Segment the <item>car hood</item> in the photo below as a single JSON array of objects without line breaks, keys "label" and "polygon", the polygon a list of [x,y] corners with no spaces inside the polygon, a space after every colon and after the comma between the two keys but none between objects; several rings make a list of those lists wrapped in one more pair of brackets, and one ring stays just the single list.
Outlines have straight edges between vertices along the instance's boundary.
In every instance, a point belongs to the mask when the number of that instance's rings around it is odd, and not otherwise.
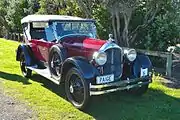
[{"label": "car hood", "polygon": [[92,38],[86,38],[83,42],[83,46],[86,50],[87,49],[95,51],[97,51],[107,42],[104,40],[96,39]]}]

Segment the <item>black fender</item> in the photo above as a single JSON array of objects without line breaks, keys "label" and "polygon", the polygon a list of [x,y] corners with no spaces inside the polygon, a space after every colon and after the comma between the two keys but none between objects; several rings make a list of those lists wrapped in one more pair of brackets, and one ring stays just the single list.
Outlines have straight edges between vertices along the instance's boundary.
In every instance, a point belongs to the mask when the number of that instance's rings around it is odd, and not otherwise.
[{"label": "black fender", "polygon": [[26,65],[29,66],[34,64],[34,61],[32,52],[28,46],[23,44],[19,45],[17,50],[16,57],[16,61],[20,61],[20,56],[21,52],[23,52],[25,56],[26,61]]},{"label": "black fender", "polygon": [[50,48],[49,53],[48,57],[49,55],[48,62],[50,57],[51,57],[52,52],[57,51],[59,51],[61,54],[61,58],[63,62],[67,57],[67,54],[66,49],[61,46],[60,44],[55,44],[57,45],[54,45]]},{"label": "black fender", "polygon": [[65,79],[66,74],[70,68],[75,67],[81,72],[85,80],[86,80],[90,83],[92,83],[93,79],[95,81],[96,76],[99,76],[100,74],[96,67],[94,66],[90,63],[89,62],[86,58],[82,57],[72,57],[67,59],[66,59],[63,64],[62,69],[63,80],[62,81],[66,80]]},{"label": "black fender", "polygon": [[22,51],[22,45],[19,45],[16,51],[16,61],[20,61],[20,55]]},{"label": "black fender", "polygon": [[[54,45],[50,48],[48,58],[48,64],[51,75],[53,72],[53,70],[51,66],[51,60],[54,52],[56,52],[60,55],[61,63],[59,67],[62,68],[62,65],[65,60],[67,56],[67,54],[66,49],[61,46],[61,44],[58,44]],[[62,71],[61,72],[62,74]]]},{"label": "black fender", "polygon": [[137,77],[139,77],[141,68],[148,68],[149,71],[152,71],[152,64],[148,56],[144,54],[137,54],[137,57],[135,61],[134,60],[133,69],[134,75]]}]

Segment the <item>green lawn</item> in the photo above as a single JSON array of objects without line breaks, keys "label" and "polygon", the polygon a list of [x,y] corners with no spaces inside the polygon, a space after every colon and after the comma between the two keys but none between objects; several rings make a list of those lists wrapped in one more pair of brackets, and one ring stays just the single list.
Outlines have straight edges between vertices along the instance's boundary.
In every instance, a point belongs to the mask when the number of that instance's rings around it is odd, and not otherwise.
[{"label": "green lawn", "polygon": [[150,86],[149,90],[146,94],[141,97],[135,97],[118,92],[106,95],[99,96],[93,97],[90,105],[86,112],[82,112],[76,109],[69,103],[65,99],[64,91],[63,90],[63,86],[58,86],[38,75],[34,74],[32,78],[28,80],[22,77],[19,67],[19,62],[15,62],[15,51],[19,43],[3,39],[0,39],[0,80],[4,87],[6,92],[10,95],[20,100],[31,107],[35,111],[36,111],[39,119],[55,120],[64,119],[62,120],[71,119],[75,120],[80,119],[85,120],[89,119],[108,120],[127,120],[127,119],[131,120],[135,119],[136,120],[171,120],[180,118],[180,89],[175,89],[167,88],[157,81],[159,81],[160,77],[154,77],[154,82]]}]

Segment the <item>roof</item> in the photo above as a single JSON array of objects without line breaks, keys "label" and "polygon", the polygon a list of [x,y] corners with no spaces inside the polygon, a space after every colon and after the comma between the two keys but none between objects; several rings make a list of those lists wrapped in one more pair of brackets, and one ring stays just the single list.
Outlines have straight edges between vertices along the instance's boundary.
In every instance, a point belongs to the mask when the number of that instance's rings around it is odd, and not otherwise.
[{"label": "roof", "polygon": [[46,21],[44,22],[48,21],[52,21],[50,20],[55,21],[95,21],[91,19],[86,19],[78,17],[72,16],[58,15],[29,15],[25,17],[21,20],[22,25],[24,23],[35,22]]}]

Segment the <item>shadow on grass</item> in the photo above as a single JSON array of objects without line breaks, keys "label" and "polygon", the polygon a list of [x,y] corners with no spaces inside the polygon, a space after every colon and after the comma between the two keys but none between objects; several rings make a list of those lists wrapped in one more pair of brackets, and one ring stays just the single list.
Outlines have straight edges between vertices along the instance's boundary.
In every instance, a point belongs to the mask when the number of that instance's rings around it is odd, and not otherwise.
[{"label": "shadow on grass", "polygon": [[[155,120],[162,119],[179,119],[180,117],[180,108],[179,110],[180,99],[167,95],[164,93],[162,91],[150,88],[147,93],[140,97],[136,97],[134,96],[128,95],[124,92],[117,92],[99,96],[95,96],[91,97],[91,102],[90,102],[88,107],[85,112],[86,113],[94,117],[95,119],[100,120],[118,120],[122,119],[127,120],[127,119],[134,120],[144,119],[148,120],[155,119]],[[38,82],[42,84],[42,86],[50,90],[55,93],[59,96],[65,99],[64,85],[59,86],[48,80],[40,76],[41,75],[34,74],[31,79],[36,82]],[[8,80],[14,81],[21,82],[24,84],[30,84],[27,79],[23,77],[16,74],[12,74],[3,72],[0,71],[0,77],[5,79]]]},{"label": "shadow on grass", "polygon": [[147,93],[140,97],[128,95],[122,92],[117,92],[101,96],[95,96],[87,112],[90,115],[99,120],[151,120],[155,120],[164,119],[162,120],[169,119],[179,119],[180,115],[180,108],[179,110],[180,99],[169,96],[162,92],[158,90],[155,90],[150,88]]},{"label": "shadow on grass", "polygon": [[163,68],[155,68],[155,72],[156,70],[155,74],[156,76],[160,76],[159,75],[163,78],[165,79],[161,79],[162,84],[170,88],[176,89],[180,89],[180,73],[179,75],[180,69],[180,63],[177,63],[179,64],[174,67],[172,67],[172,72],[171,77],[166,76],[166,70]]},{"label": "shadow on grass", "polygon": [[33,81],[41,83],[42,86],[57,94],[59,96],[65,99],[66,99],[65,94],[64,88],[64,84],[58,85],[49,80],[48,80],[45,78],[37,74],[33,74],[33,77],[32,75],[31,80],[33,80]]},{"label": "shadow on grass", "polygon": [[159,80],[161,83],[162,84],[167,87],[169,88],[176,89],[180,89],[180,74],[178,73],[177,72],[180,72],[178,71],[176,72],[173,72],[171,77],[169,77],[164,74],[160,74],[156,72],[155,75],[155,76],[159,76]]},{"label": "shadow on grass", "polygon": [[169,77],[163,76],[164,79],[161,80],[161,82],[163,85],[169,87],[167,88],[180,89],[180,76],[177,80],[177,77],[172,76],[174,77]]},{"label": "shadow on grass", "polygon": [[26,85],[31,84],[28,80],[29,79],[25,78],[22,76],[16,74],[12,74],[0,71],[0,78],[2,78],[7,80],[20,82],[24,84],[28,84]]},{"label": "shadow on grass", "polygon": [[[100,120],[121,120],[119,119],[126,120],[128,119],[132,120],[137,119],[137,120],[142,119],[150,120],[155,119],[155,120],[162,119],[179,119],[180,117],[180,108],[179,110],[180,99],[167,95],[161,91],[150,88],[149,88],[148,92],[142,96],[140,97],[139,97],[128,95],[124,92],[117,92],[99,96],[95,96],[91,97],[91,102],[90,102],[88,107],[85,112],[86,113],[94,117],[95,119]],[[41,83],[43,87],[47,88],[61,97],[65,99],[65,97],[64,86],[62,85],[59,86],[47,80],[39,75],[35,74],[34,74],[31,80]]]}]

